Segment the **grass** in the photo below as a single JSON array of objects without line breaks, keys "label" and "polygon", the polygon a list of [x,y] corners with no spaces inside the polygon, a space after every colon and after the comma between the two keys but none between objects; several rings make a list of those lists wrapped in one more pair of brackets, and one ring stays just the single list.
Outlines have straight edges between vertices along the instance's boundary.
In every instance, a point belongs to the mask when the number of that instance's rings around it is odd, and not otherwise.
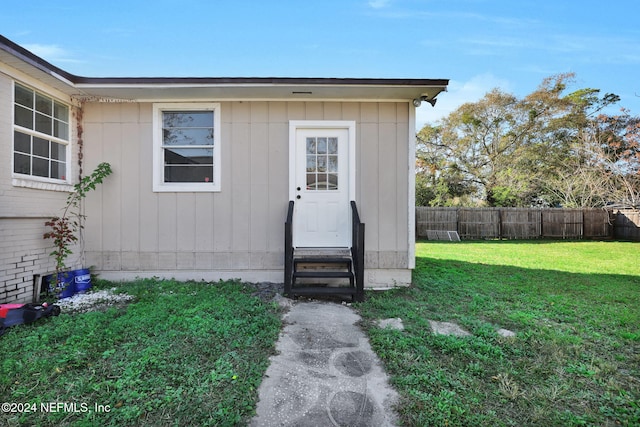
[{"label": "grass", "polygon": [[[369,292],[367,302],[357,305],[373,347],[382,360],[401,399],[398,408],[403,426],[625,426],[640,425],[640,250],[638,244],[621,242],[493,241],[453,243],[423,242],[417,244],[417,263],[412,286],[383,293]],[[472,333],[471,337],[439,336],[431,332],[428,319],[458,323]],[[382,329],[375,325],[376,318],[403,318],[405,331]],[[504,338],[495,331],[504,327],[518,334],[514,338]]]},{"label": "grass", "polygon": [[[366,302],[357,305],[374,350],[378,353],[402,398],[398,408],[403,426],[640,426],[640,250],[638,244],[619,242],[418,242],[414,286],[378,293],[369,291]],[[66,314],[10,329],[0,340],[0,394],[2,401],[28,405],[32,413],[0,412],[2,425],[138,426],[245,425],[255,411],[258,390],[281,326],[277,309],[250,295],[251,289],[238,282],[204,283],[181,283],[173,281],[143,280],[116,286],[136,297],[131,304],[83,314]],[[433,335],[427,319],[456,322],[474,335],[465,338]],[[402,317],[405,331],[378,328],[375,319]],[[506,328],[517,333],[516,338],[502,338],[496,329]],[[68,404],[44,413],[42,404]]]},{"label": "grass", "polygon": [[[1,425],[34,425],[115,426],[140,425],[168,426],[211,425],[220,426],[243,425],[254,413],[257,400],[257,389],[268,365],[281,325],[276,307],[264,304],[239,282],[203,283],[180,283],[173,281],[143,280],[118,286],[135,297],[135,301],[126,306],[80,314],[63,314],[27,325],[12,328],[0,338],[0,394],[2,401],[26,404],[31,413],[0,412]],[[41,405],[54,404],[52,412],[45,412]]]}]

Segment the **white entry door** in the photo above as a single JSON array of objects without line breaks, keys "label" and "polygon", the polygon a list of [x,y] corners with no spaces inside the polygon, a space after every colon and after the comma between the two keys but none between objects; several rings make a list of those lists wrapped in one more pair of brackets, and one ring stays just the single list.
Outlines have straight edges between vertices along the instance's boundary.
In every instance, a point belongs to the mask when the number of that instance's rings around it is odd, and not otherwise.
[{"label": "white entry door", "polygon": [[292,140],[295,153],[291,158],[295,171],[293,185],[294,215],[293,244],[297,247],[349,247],[351,243],[351,218],[350,199],[352,186],[351,155],[353,128],[345,127],[330,127],[328,122],[322,126],[312,127],[308,122],[300,126],[291,126],[295,136]]}]

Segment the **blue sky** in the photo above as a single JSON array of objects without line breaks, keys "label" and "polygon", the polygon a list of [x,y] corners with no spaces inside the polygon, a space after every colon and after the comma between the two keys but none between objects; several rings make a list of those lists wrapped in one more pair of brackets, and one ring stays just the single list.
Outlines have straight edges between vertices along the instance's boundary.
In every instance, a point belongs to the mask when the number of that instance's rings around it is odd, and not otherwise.
[{"label": "blue sky", "polygon": [[622,98],[619,106],[640,116],[640,2],[636,0],[536,0],[297,0],[262,1],[244,0],[111,0],[107,1],[79,0],[4,0],[0,14],[0,33],[68,72],[85,76],[315,77],[450,78],[449,91],[440,95],[435,109],[425,103],[418,110],[417,127],[445,116],[463,103],[476,101],[494,87],[522,97],[536,89],[544,78],[558,73],[575,72],[577,79],[574,89],[590,87],[617,94]]}]

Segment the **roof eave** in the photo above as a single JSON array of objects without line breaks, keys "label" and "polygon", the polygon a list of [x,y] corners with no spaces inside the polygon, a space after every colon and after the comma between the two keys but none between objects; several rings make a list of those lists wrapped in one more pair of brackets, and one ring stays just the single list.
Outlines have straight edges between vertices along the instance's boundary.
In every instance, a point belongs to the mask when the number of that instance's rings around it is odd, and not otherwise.
[{"label": "roof eave", "polygon": [[8,65],[16,66],[22,71],[55,87],[72,96],[137,100],[176,99],[323,99],[408,100],[425,96],[430,100],[446,89],[449,81],[445,79],[377,78],[318,78],[296,77],[83,77],[66,72],[6,38],[0,35],[0,53],[5,52],[21,62]]}]

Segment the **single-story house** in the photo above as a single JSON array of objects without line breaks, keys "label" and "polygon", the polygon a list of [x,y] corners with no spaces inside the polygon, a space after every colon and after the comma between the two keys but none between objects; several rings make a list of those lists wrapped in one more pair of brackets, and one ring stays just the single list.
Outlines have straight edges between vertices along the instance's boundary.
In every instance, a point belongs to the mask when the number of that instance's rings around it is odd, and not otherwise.
[{"label": "single-story house", "polygon": [[109,162],[114,173],[84,200],[86,218],[82,245],[69,260],[74,267],[90,267],[103,278],[117,280],[151,277],[203,280],[238,279],[246,281],[288,282],[296,266],[287,261],[287,244],[293,251],[349,257],[354,237],[354,207],[366,226],[360,279],[364,287],[385,288],[410,283],[415,262],[414,185],[415,110],[422,100],[433,104],[436,96],[447,88],[448,79],[283,78],[96,78],[71,75],[0,35],[0,297],[0,302],[19,302],[37,299],[41,277],[54,271],[51,241],[43,239],[45,219],[60,214],[72,185],[102,162]]}]

